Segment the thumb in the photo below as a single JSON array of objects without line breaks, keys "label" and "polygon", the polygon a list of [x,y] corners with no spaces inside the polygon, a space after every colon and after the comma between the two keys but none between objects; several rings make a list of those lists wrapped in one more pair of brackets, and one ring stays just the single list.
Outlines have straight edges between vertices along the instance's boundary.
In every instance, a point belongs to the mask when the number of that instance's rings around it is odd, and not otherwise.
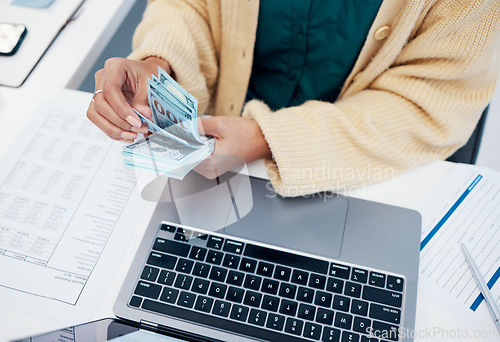
[{"label": "thumb", "polygon": [[140,82],[133,99],[132,98],[131,106],[137,110],[140,113],[146,117],[150,119],[152,118],[152,112],[150,108],[148,103],[147,86],[147,82]]},{"label": "thumb", "polygon": [[219,120],[221,118],[215,117],[210,117],[206,118],[198,118],[198,130],[200,135],[212,136],[217,138],[220,137]]}]

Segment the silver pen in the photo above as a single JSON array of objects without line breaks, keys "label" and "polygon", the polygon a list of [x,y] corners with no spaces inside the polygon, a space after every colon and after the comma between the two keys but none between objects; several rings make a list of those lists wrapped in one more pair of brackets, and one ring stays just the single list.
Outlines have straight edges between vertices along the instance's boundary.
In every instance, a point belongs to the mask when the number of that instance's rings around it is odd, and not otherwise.
[{"label": "silver pen", "polygon": [[464,254],[469,267],[483,296],[485,300],[487,306],[498,330],[500,333],[500,314],[497,306],[487,285],[474,260],[465,245],[462,242],[462,250]]}]

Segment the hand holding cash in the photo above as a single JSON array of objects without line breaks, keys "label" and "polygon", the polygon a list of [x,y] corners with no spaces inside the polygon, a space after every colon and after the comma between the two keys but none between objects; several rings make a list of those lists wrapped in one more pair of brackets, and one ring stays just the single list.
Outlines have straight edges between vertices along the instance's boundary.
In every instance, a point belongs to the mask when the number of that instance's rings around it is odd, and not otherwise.
[{"label": "hand holding cash", "polygon": [[152,75],[148,82],[147,92],[149,105],[153,115],[152,120],[148,119],[134,108],[135,113],[140,117],[143,124],[147,125],[149,132],[154,134],[123,147],[123,156],[125,164],[137,168],[149,170],[182,180],[185,175],[210,155],[214,149],[214,140],[200,135],[198,130],[197,109],[197,100],[177,83],[167,72],[158,67],[158,78]]}]

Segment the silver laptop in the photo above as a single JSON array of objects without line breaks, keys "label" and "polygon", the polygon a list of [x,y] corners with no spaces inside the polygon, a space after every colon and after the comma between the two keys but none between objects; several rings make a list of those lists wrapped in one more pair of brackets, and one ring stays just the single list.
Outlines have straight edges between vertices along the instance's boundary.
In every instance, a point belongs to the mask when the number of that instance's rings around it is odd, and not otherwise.
[{"label": "silver laptop", "polygon": [[[191,173],[182,181],[169,180],[155,211],[114,306],[116,317],[160,333],[176,331],[195,340],[250,341],[349,341],[360,342],[385,341],[413,341],[407,333],[414,328],[415,320],[421,217],[417,211],[326,193],[321,193],[302,198],[282,198],[274,193],[268,181],[235,173],[213,180]],[[144,196],[148,196],[146,186]]]}]

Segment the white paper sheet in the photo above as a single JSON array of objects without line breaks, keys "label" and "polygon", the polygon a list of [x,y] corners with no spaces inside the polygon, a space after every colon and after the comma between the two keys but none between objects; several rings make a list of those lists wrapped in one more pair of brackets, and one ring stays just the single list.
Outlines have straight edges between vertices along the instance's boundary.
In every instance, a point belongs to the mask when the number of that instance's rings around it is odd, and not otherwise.
[{"label": "white paper sheet", "polygon": [[134,172],[123,167],[120,144],[108,138],[88,121],[85,115],[87,104],[54,101],[46,104],[34,116],[27,128],[0,164],[0,270],[0,291],[1,305],[38,314],[65,322],[76,322],[94,319],[123,256],[142,216],[152,204],[141,200],[136,187],[136,178]]},{"label": "white paper sheet", "polygon": [[474,334],[478,335],[475,340],[485,341],[490,340],[494,341],[500,338],[496,330],[460,248],[462,242],[466,244],[477,263],[496,300],[496,304],[500,305],[500,173],[484,168],[459,164],[454,168],[421,208],[423,220],[420,266],[419,295],[423,296],[447,310],[469,332],[463,332],[462,336],[457,336],[452,340],[472,340]]}]

